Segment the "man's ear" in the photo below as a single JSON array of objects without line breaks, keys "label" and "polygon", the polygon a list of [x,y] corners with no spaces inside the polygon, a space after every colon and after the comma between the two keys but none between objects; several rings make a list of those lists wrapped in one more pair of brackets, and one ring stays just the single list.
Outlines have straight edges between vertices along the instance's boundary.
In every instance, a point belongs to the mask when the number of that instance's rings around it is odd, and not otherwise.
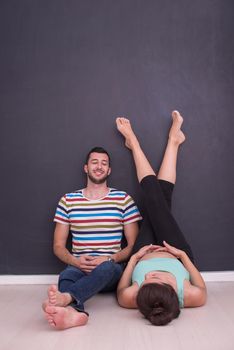
[{"label": "man's ear", "polygon": [[84,171],[87,175],[88,171],[88,168],[86,163],[84,166]]}]

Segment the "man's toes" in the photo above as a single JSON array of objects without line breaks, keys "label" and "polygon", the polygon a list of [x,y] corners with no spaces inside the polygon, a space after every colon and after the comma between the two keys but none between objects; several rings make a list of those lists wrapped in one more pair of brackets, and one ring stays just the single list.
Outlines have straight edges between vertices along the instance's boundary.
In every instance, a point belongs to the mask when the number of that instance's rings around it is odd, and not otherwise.
[{"label": "man's toes", "polygon": [[49,296],[49,304],[52,305],[56,305],[56,297],[54,296]]},{"label": "man's toes", "polygon": [[48,320],[47,321],[49,324],[50,325],[54,327],[56,326],[56,325],[53,318],[51,317],[46,319]]},{"label": "man's toes", "polygon": [[55,292],[51,291],[49,291],[48,294],[49,298],[56,298],[56,296]]},{"label": "man's toes", "polygon": [[47,320],[50,325],[55,326],[56,325],[53,319],[52,318]]},{"label": "man's toes", "polygon": [[51,318],[51,315],[45,312],[44,315],[45,319],[47,320]]},{"label": "man's toes", "polygon": [[57,286],[56,285],[52,285],[48,288],[48,292],[51,293],[56,293],[57,291]]},{"label": "man's toes", "polygon": [[50,305],[49,304],[49,300],[47,300],[43,302],[42,304],[42,308],[45,312],[46,306]]},{"label": "man's toes", "polygon": [[55,314],[56,312],[56,307],[50,305],[46,306],[45,310],[47,312],[45,313],[51,314]]}]

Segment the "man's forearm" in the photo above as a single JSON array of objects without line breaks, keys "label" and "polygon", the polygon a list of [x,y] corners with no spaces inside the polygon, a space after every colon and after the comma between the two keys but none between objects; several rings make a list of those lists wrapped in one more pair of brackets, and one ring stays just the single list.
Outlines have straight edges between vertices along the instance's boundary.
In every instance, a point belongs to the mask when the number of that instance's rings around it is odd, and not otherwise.
[{"label": "man's forearm", "polygon": [[72,265],[77,267],[77,261],[78,259],[71,254],[65,247],[60,247],[56,246],[58,247],[54,247],[54,254],[63,262],[69,265]]},{"label": "man's forearm", "polygon": [[116,263],[123,262],[127,261],[131,254],[133,247],[132,245],[129,245],[127,246],[123,249],[117,253],[116,253],[111,256],[114,260]]},{"label": "man's forearm", "polygon": [[131,255],[132,250],[137,237],[139,230],[137,221],[124,226],[124,234],[127,241],[127,245],[124,249],[120,250],[118,253],[112,255],[112,257],[115,261],[116,262],[123,262],[128,260]]}]

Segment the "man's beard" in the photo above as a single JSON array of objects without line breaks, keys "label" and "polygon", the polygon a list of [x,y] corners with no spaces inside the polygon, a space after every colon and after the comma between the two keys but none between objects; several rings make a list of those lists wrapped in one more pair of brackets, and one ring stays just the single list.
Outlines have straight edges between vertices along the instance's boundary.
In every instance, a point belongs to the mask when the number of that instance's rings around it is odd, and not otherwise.
[{"label": "man's beard", "polygon": [[102,178],[98,179],[93,177],[90,173],[87,173],[87,175],[91,182],[93,182],[95,184],[100,184],[104,183],[107,179],[109,175],[108,174]]}]

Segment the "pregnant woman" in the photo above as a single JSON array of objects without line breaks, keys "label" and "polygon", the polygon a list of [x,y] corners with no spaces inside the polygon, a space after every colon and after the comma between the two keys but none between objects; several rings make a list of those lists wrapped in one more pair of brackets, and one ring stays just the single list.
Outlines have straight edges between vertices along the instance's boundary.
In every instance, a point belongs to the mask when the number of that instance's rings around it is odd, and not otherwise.
[{"label": "pregnant woman", "polygon": [[131,150],[135,164],[137,176],[142,190],[145,208],[146,212],[134,250],[140,248],[130,259],[119,283],[117,294],[119,305],[126,308],[138,308],[143,315],[154,325],[165,325],[179,316],[181,307],[197,307],[205,304],[207,292],[203,278],[193,263],[193,255],[191,249],[170,210],[173,188],[176,181],[176,165],[179,146],[184,142],[185,137],[181,129],[183,119],[179,112],[172,111],[172,125],[170,129],[167,146],[159,172],[156,174],[143,152],[136,136],[133,131],[129,120],[121,117],[116,119],[117,128],[124,137],[126,146]]}]

